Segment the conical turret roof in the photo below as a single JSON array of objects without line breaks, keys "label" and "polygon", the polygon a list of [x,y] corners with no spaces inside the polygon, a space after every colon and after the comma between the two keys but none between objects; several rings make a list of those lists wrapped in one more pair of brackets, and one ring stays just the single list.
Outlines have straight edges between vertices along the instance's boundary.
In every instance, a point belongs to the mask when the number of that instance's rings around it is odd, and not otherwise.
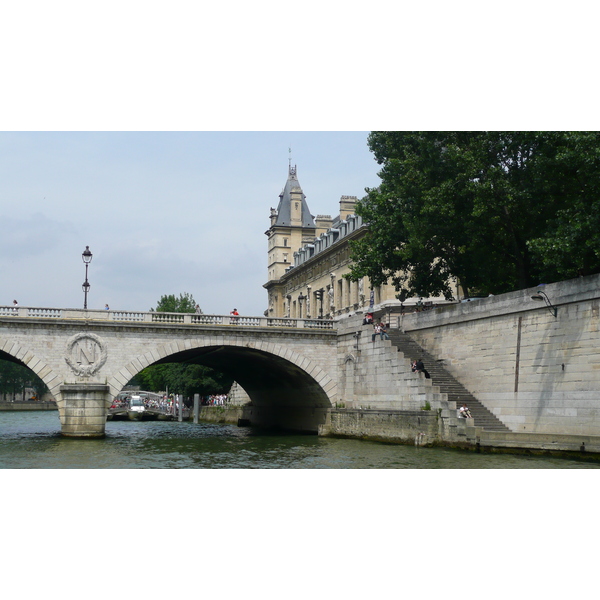
[{"label": "conical turret roof", "polygon": [[310,213],[305,197],[297,177],[297,168],[290,165],[287,180],[284,188],[280,196],[280,201],[277,210],[277,218],[274,226],[291,226],[291,201],[298,201],[298,197],[292,198],[292,191],[295,194],[300,194],[300,198],[302,203],[301,210],[301,226],[305,228],[316,228],[313,217]]}]

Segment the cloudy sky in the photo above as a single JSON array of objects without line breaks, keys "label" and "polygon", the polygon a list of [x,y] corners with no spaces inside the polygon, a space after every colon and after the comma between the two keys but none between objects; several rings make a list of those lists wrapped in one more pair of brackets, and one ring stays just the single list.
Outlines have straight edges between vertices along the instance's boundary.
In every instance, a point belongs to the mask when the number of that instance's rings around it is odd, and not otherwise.
[{"label": "cloudy sky", "polygon": [[341,195],[364,195],[364,188],[378,185],[378,167],[366,144],[367,132],[0,132],[0,304],[9,305],[14,298],[23,306],[50,307],[82,307],[85,268],[80,255],[87,244],[94,255],[89,268],[90,291],[87,308],[103,308],[106,302],[114,309],[149,310],[163,294],[191,293],[206,313],[226,314],[235,306],[242,314],[259,315],[267,308],[266,292],[262,286],[267,279],[267,231],[270,207],[275,207],[287,177],[290,154],[313,215],[337,213]]}]

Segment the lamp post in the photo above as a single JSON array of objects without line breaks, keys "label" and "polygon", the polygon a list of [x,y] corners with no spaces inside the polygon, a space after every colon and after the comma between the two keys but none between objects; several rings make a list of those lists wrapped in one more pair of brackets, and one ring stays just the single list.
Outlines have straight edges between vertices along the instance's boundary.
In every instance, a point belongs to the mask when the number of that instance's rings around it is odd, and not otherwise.
[{"label": "lamp post", "polygon": [[552,313],[555,318],[557,317],[557,307],[553,306],[550,301],[547,295],[544,291],[540,290],[537,293],[531,296],[531,299],[537,301],[544,301],[548,310]]},{"label": "lamp post", "polygon": [[93,256],[87,245],[86,247],[82,254],[82,259],[85,265],[85,280],[82,286],[82,289],[84,293],[84,309],[88,310],[87,309],[87,298],[88,292],[90,288],[90,285],[88,281],[88,266],[91,261]]}]

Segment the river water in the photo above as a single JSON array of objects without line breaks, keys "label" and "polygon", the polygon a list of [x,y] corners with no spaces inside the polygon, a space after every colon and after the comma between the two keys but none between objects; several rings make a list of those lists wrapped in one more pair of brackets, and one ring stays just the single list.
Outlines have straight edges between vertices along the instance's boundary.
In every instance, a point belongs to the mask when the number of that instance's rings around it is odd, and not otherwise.
[{"label": "river water", "polygon": [[320,438],[314,435],[283,434],[232,425],[184,422],[147,421],[143,422],[107,421],[105,439],[76,439],[63,437],[60,433],[60,423],[57,411],[0,412],[0,468],[7,469],[565,469],[598,468],[600,464],[568,459],[533,456],[477,453],[443,448],[419,448],[414,446],[378,443],[346,439]]}]

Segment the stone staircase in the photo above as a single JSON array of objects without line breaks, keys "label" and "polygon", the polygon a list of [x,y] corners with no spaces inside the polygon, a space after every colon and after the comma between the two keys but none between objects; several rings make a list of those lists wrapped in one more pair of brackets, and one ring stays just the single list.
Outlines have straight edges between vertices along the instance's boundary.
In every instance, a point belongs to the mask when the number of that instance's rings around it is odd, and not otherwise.
[{"label": "stone staircase", "polygon": [[409,335],[398,330],[389,330],[390,341],[406,359],[414,360],[421,358],[431,377],[432,384],[438,387],[441,393],[446,393],[449,402],[455,401],[457,408],[466,403],[473,417],[472,424],[485,430],[496,431],[511,431],[499,419],[480,402],[442,366],[442,361],[435,358],[414,341]]}]

